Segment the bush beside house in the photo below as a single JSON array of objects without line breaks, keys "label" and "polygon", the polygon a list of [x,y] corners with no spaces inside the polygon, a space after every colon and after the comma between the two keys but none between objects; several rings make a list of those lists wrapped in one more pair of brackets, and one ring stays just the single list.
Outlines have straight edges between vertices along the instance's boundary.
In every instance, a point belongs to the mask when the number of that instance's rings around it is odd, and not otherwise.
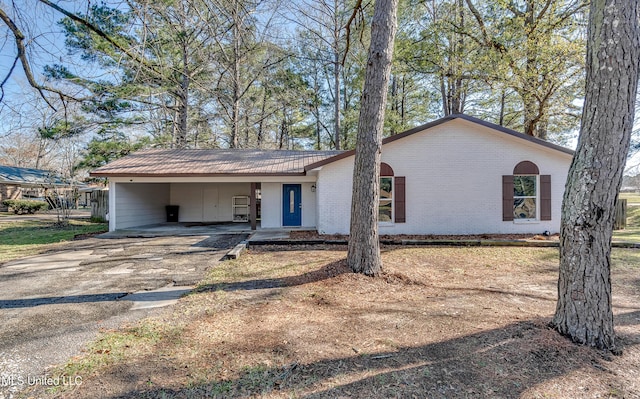
[{"label": "bush beside house", "polygon": [[47,210],[49,206],[47,202],[43,201],[27,200],[3,200],[2,204],[8,207],[10,212],[11,211],[16,214],[33,214],[39,211]]}]

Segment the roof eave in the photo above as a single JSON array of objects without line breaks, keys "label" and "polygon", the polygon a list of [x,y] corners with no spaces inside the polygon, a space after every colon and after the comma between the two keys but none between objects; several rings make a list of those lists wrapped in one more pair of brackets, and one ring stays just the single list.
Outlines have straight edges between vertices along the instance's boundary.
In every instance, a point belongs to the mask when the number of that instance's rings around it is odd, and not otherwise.
[{"label": "roof eave", "polygon": [[[469,121],[509,135],[527,141],[570,155],[574,156],[574,151],[570,149],[530,136],[524,134],[508,128],[489,122],[464,114],[453,114],[416,127],[395,135],[387,137],[382,140],[382,145],[398,140],[422,131],[426,130],[455,119],[461,119]],[[329,158],[316,162],[305,167],[305,172],[351,156],[355,154],[355,150],[350,150]]]},{"label": "roof eave", "polygon": [[90,172],[90,177],[143,177],[147,178],[156,177],[255,177],[293,176],[305,176],[306,172],[276,173],[119,173],[97,172]]},{"label": "roof eave", "polygon": [[0,184],[20,186],[37,187],[56,187],[58,186],[63,187],[70,184],[65,183],[43,182],[16,181],[14,180],[0,180]]},{"label": "roof eave", "polygon": [[[505,133],[514,137],[540,145],[573,156],[575,151],[565,147],[558,145],[552,143],[511,129],[464,114],[455,114],[449,116],[447,120],[452,120],[458,118],[466,120],[492,129]],[[396,136],[392,136],[387,139],[391,139]]]}]

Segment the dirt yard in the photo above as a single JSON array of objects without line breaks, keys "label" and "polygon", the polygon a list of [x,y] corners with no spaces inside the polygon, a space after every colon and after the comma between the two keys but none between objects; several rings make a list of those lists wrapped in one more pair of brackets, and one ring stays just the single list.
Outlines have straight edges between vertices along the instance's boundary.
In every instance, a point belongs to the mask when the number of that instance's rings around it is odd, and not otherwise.
[{"label": "dirt yard", "polygon": [[223,263],[214,269],[197,292],[181,300],[172,313],[114,332],[105,332],[102,339],[65,367],[50,372],[82,377],[82,385],[66,390],[54,390],[53,396],[76,398],[152,397],[172,398],[227,397],[298,398],[640,398],[640,251],[615,249],[613,272],[614,305],[617,341],[624,354],[617,356],[573,344],[547,327],[555,307],[558,249],[530,248],[412,248],[388,247],[383,250],[385,274],[377,279],[349,273],[344,263],[344,248],[301,248],[285,251],[267,247],[254,249],[240,259]]}]

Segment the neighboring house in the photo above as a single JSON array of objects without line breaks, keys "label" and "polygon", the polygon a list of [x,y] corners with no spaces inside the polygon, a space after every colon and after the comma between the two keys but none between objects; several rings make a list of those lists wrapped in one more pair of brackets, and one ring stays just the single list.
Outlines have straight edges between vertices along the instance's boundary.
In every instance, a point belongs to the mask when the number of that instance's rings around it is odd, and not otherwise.
[{"label": "neighboring house", "polygon": [[[385,139],[382,148],[380,216],[380,234],[493,234],[558,232],[560,225],[561,204],[567,174],[573,154],[571,150],[465,115],[452,115]],[[249,220],[256,229],[258,216],[261,228],[297,227],[315,228],[322,234],[347,234],[349,229],[354,151],[206,150],[147,150],[132,154],[93,171],[92,176],[109,177],[110,230],[166,222],[166,205],[178,206],[179,222],[224,222]]]},{"label": "neighboring house", "polygon": [[0,211],[6,211],[7,207],[2,204],[2,201],[9,199],[34,198],[43,197],[48,188],[67,186],[68,184],[62,180],[59,176],[52,172],[38,169],[16,167],[0,165]]}]

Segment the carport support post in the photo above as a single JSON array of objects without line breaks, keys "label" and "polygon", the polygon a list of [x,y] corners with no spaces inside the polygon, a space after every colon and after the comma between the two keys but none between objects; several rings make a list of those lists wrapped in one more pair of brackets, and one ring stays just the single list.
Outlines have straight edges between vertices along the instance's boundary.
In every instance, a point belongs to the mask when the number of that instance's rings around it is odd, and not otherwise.
[{"label": "carport support post", "polygon": [[250,193],[250,218],[251,230],[256,230],[257,228],[257,208],[256,197],[257,183],[252,182],[251,184]]}]

